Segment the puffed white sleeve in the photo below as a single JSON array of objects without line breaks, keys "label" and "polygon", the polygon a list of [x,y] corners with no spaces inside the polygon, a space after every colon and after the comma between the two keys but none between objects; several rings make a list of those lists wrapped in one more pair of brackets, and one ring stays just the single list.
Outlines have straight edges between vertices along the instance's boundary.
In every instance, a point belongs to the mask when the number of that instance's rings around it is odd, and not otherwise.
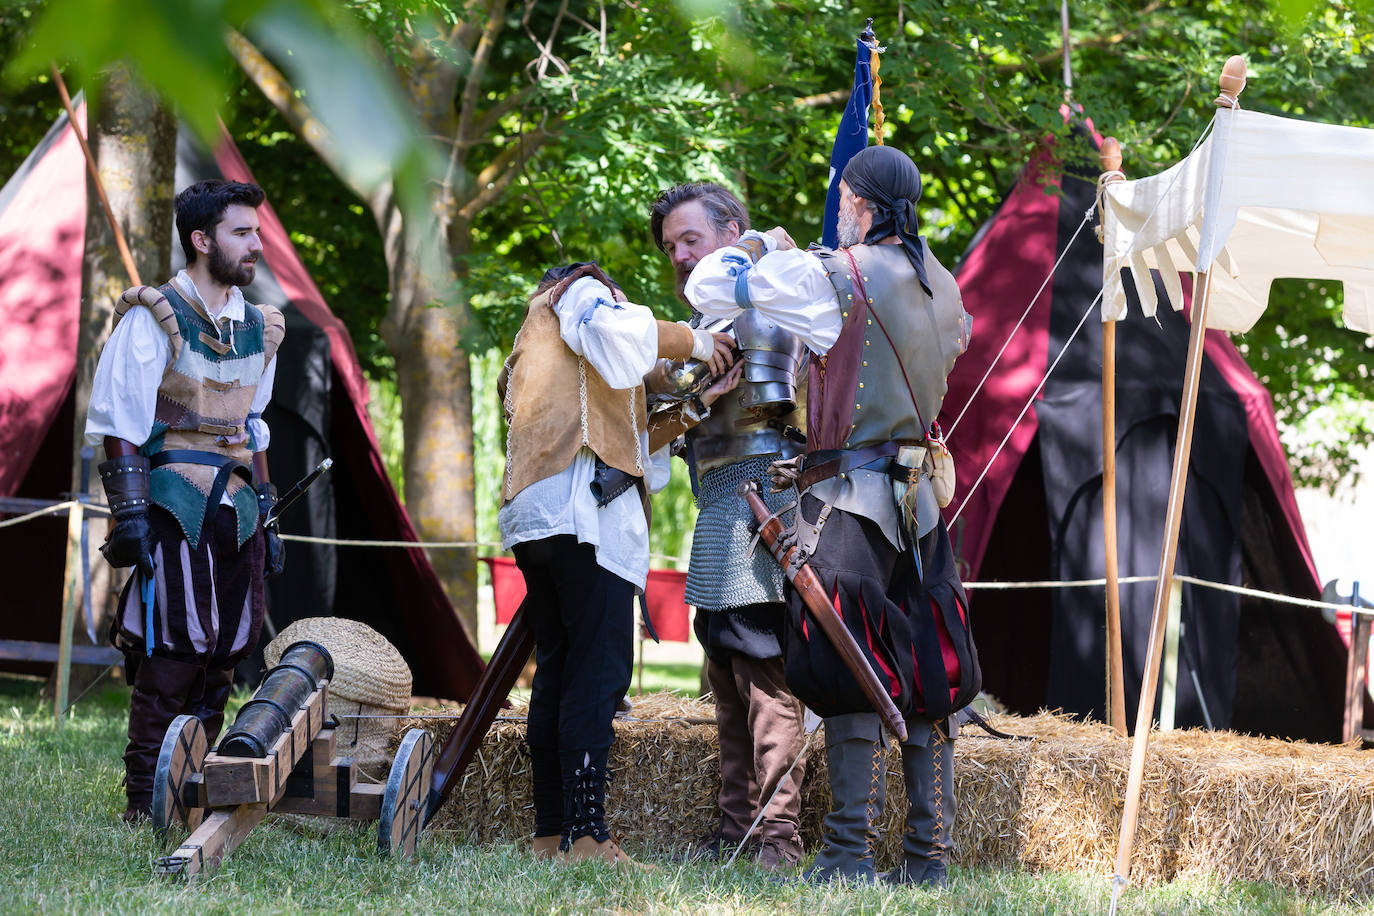
[{"label": "puffed white sleeve", "polygon": [[645,471],[645,482],[649,493],[657,493],[663,490],[671,480],[671,443],[651,453]]},{"label": "puffed white sleeve", "polygon": [[751,263],[748,254],[736,246],[727,246],[708,255],[699,262],[689,278],[684,292],[696,310],[711,317],[734,318],[748,306],[800,338],[816,354],[825,354],[838,338],[843,320],[835,292],[819,259],[802,249],[772,250],[762,255],[756,263]]},{"label": "puffed white sleeve", "polygon": [[628,302],[616,302],[607,286],[593,277],[582,277],[569,286],[554,307],[560,322],[560,336],[570,349],[587,360],[609,386],[616,389],[629,389],[639,386],[656,361],[658,354],[658,323],[647,307]]},{"label": "puffed white sleeve", "polygon": [[84,434],[86,444],[100,446],[105,437],[120,438],[141,447],[149,438],[155,418],[157,393],[171,356],[171,343],[150,310],[143,306],[135,306],[122,317],[111,333],[99,357],[93,381]]},{"label": "puffed white sleeve", "polygon": [[275,354],[265,368],[256,389],[247,419],[246,426],[251,436],[253,451],[258,452],[267,450],[270,442],[270,430],[262,415],[272,396],[275,378],[276,364]]}]

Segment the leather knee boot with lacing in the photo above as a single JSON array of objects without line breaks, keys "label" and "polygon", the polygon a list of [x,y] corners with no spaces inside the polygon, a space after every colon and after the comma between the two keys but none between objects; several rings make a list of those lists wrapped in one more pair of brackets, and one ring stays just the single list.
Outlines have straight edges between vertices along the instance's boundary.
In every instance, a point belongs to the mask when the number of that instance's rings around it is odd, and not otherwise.
[{"label": "leather knee boot with lacing", "polygon": [[824,820],[823,844],[811,868],[802,877],[808,881],[826,881],[842,878],[855,881],[872,881],[874,876],[875,825],[884,808],[886,769],[882,728],[877,714],[861,713],[829,717],[824,720],[827,759],[833,807]]},{"label": "leather knee boot with lacing", "polygon": [[903,857],[899,865],[883,876],[886,883],[944,887],[947,883],[946,873],[950,850],[955,809],[953,778],[953,740],[946,736],[947,724],[942,722],[930,727],[928,737],[923,746],[916,743],[921,733],[919,725],[909,727],[909,741],[902,746],[904,780],[909,804],[902,842]]}]

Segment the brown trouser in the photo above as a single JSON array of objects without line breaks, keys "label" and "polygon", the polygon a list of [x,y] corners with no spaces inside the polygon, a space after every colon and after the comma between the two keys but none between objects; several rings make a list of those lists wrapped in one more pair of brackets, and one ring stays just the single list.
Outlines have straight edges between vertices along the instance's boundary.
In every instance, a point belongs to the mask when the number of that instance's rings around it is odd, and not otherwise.
[{"label": "brown trouser", "polygon": [[[727,843],[740,841],[803,747],[804,738],[802,705],[785,686],[782,658],[756,659],[732,652],[728,666],[707,659],[707,677],[716,702],[722,784],[720,790],[721,832]],[[806,761],[798,761],[772,802],[752,839],[800,844],[799,833],[800,790]]]}]

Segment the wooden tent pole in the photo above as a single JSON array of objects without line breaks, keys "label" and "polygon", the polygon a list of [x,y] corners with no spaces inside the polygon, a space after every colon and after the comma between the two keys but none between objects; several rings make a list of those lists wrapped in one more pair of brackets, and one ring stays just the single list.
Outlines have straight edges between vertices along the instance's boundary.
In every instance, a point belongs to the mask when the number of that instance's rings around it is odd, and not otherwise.
[{"label": "wooden tent pole", "polygon": [[122,231],[114,215],[99,174],[96,162],[86,139],[78,125],[73,104],[64,81],[58,69],[54,63],[51,67],[52,74],[71,126],[80,146],[98,197],[113,234],[120,256],[134,286],[142,285],[135,263]]},{"label": "wooden tent pole", "polygon": [[[1166,516],[1165,531],[1155,595],[1147,657],[1141,687],[1113,889],[1113,902],[1129,878],[1130,861],[1139,812],[1139,805],[1168,607],[1173,578],[1192,439],[1205,338],[1206,319],[1210,294],[1209,271],[1198,275],[1202,293],[1199,301],[1195,290],[1182,401]],[[1221,94],[1216,101],[1218,107],[1232,108],[1245,82],[1245,60],[1238,55],[1227,60],[1220,80]]]},{"label": "wooden tent pole", "polygon": [[[81,548],[84,516],[82,506],[79,501],[69,512],[69,525],[64,582],[63,605],[60,627],[54,712],[58,730],[63,726],[70,682],[71,654],[76,607],[90,588],[89,574],[82,580]],[[51,72],[71,127],[81,149],[95,189],[113,234],[124,266],[135,286],[141,285],[138,272],[122,231],[114,215],[100,177],[94,157],[86,138],[78,124],[74,107],[60,70],[52,63]],[[83,480],[79,490],[85,492],[87,483]]]},{"label": "wooden tent pole", "polygon": [[[1104,553],[1106,589],[1107,699],[1108,722],[1119,736],[1126,736],[1126,717],[1124,697],[1124,680],[1119,593],[1118,545],[1116,483],[1115,382],[1116,340],[1116,319],[1102,322],[1102,419],[1103,475],[1102,494],[1104,529]],[[1119,173],[1122,161],[1119,143],[1113,136],[1103,141],[1100,151],[1100,162],[1104,173]],[[1125,180],[1120,174],[1104,177],[1105,182]]]}]

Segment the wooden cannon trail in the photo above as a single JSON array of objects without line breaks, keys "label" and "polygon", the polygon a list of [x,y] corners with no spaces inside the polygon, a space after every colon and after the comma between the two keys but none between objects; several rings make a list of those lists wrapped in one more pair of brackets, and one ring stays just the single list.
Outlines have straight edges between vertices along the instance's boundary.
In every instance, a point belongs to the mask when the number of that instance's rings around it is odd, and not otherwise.
[{"label": "wooden cannon trail", "polygon": [[335,727],[327,712],[329,681],[334,664],[326,648],[310,641],[293,642],[240,712],[214,752],[207,752],[206,732],[196,717],[183,715],[174,720],[163,741],[155,776],[152,819],[158,835],[166,841],[175,825],[191,832],[172,853],[155,859],[154,872],[191,881],[213,872],[269,812],[379,821],[378,846],[380,854],[406,856],[414,852],[423,823],[434,758],[432,738],[422,729],[412,729],[403,737],[384,786],[358,782],[355,759],[335,754]]}]

